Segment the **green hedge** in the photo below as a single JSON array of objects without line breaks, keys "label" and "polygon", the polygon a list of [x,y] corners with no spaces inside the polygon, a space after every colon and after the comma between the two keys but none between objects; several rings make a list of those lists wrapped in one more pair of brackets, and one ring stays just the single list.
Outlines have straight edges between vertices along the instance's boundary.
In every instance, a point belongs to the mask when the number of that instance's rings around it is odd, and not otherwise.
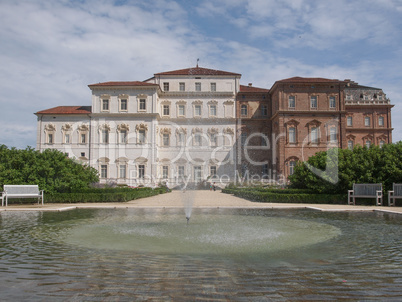
[{"label": "green hedge", "polygon": [[53,193],[45,194],[44,198],[46,203],[80,203],[103,202],[124,202],[132,200],[146,197],[153,196],[166,192],[166,189],[162,188],[154,188],[156,189],[148,188],[111,188],[97,189],[93,188],[91,189],[87,189],[80,192],[68,193]]},{"label": "green hedge", "polygon": [[326,194],[314,194],[307,190],[278,189],[248,188],[232,188],[230,189],[223,189],[222,191],[223,193],[234,194],[235,196],[258,202],[267,202],[290,203],[303,203],[326,204],[343,204],[347,203],[347,195],[341,194],[342,195]]}]

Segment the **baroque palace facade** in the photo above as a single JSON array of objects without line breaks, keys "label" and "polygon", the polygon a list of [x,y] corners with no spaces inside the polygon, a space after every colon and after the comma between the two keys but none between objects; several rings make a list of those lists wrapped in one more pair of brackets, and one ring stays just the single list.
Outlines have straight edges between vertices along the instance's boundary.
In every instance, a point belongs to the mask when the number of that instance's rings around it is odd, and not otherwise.
[{"label": "baroque palace facade", "polygon": [[274,180],[284,180],[292,173],[296,162],[306,160],[317,152],[335,147],[352,148],[356,145],[381,145],[392,142],[391,105],[382,89],[362,86],[350,80],[340,80],[295,77],[278,81],[269,89],[240,84],[241,74],[197,67],[158,73],[146,81],[108,82],[88,85],[92,92],[92,106],[61,106],[36,112],[38,122],[37,133],[37,150],[58,149],[70,156],[99,170],[101,182],[114,182],[131,185],[154,185],[165,180],[172,184],[195,183],[205,180],[227,183],[239,178]]}]

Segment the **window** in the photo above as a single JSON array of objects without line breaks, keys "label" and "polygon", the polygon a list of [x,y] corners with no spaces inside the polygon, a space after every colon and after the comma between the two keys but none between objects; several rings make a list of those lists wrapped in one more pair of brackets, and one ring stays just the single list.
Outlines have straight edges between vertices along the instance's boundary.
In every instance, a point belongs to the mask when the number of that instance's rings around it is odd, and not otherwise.
[{"label": "window", "polygon": [[126,178],[126,166],[125,164],[121,164],[120,166],[119,164],[119,178]]},{"label": "window", "polygon": [[211,91],[214,92],[216,91],[216,83],[211,83]]},{"label": "window", "polygon": [[162,178],[167,179],[169,176],[169,167],[167,166],[163,166],[162,169]]},{"label": "window", "polygon": [[269,169],[268,164],[264,164],[262,167],[262,174],[263,176],[267,176],[269,172]]},{"label": "window", "polygon": [[126,143],[127,137],[127,130],[120,130],[120,136],[119,134],[120,138],[119,143],[124,143],[122,144]]},{"label": "window", "polygon": [[245,104],[241,105],[241,115],[243,116],[247,116],[247,105],[243,105]]},{"label": "window", "polygon": [[382,116],[380,116],[378,122],[379,126],[382,127],[384,126],[384,117]]},{"label": "window", "polygon": [[168,82],[164,82],[163,85],[164,92],[165,91],[169,91],[169,83]]},{"label": "window", "polygon": [[294,127],[290,127],[289,130],[289,143],[296,143],[296,128]]},{"label": "window", "polygon": [[164,133],[162,136],[163,142],[162,141],[163,146],[169,146],[170,144],[170,137],[168,133]]},{"label": "window", "polygon": [[195,91],[201,91],[201,83],[200,82],[196,82],[195,85]]},{"label": "window", "polygon": [[102,102],[102,111],[109,111],[109,100],[107,99],[103,99]]},{"label": "window", "polygon": [[138,165],[138,178],[140,179],[144,179],[145,175],[145,165]]},{"label": "window", "polygon": [[347,126],[349,126],[349,127],[353,125],[353,120],[352,116],[348,116],[347,119]]},{"label": "window", "polygon": [[365,142],[367,148],[370,148],[371,144],[371,141],[370,140],[366,140],[366,144]]},{"label": "window", "polygon": [[71,143],[70,140],[70,134],[69,133],[65,133],[64,138],[64,143],[66,144],[70,144]]},{"label": "window", "polygon": [[178,169],[178,176],[179,178],[183,178],[185,177],[184,172],[185,172],[184,167],[185,166],[179,166]]},{"label": "window", "polygon": [[201,105],[195,105],[194,108],[194,116],[200,117],[201,115]]},{"label": "window", "polygon": [[48,139],[47,143],[49,144],[53,144],[54,143],[53,140],[53,133],[49,133],[47,137],[48,137]]},{"label": "window", "polygon": [[317,100],[317,96],[311,96],[310,101],[312,110],[313,109],[317,109],[318,102]]},{"label": "window", "polygon": [[329,136],[330,143],[336,143],[337,141],[337,129],[335,127],[331,127],[333,128],[330,128],[330,136],[329,134],[330,138]]},{"label": "window", "polygon": [[127,111],[127,99],[121,99],[120,102],[120,111]]},{"label": "window", "polygon": [[107,178],[108,170],[107,172],[108,168],[107,170],[107,165],[101,165],[101,178]]},{"label": "window", "polygon": [[312,127],[311,130],[311,143],[316,144],[318,143],[318,128],[316,127]]},{"label": "window", "polygon": [[370,125],[370,117],[366,116],[364,119],[364,123],[366,127],[369,127]]},{"label": "window", "polygon": [[109,131],[105,129],[104,128],[101,132],[101,143],[108,143],[109,141]]},{"label": "window", "polygon": [[185,105],[179,105],[178,108],[178,115],[181,116],[185,116]]},{"label": "window", "polygon": [[140,99],[139,102],[139,110],[142,111],[146,111],[146,99]]},{"label": "window", "polygon": [[180,82],[179,85],[179,91],[185,91],[185,83],[184,82]]},{"label": "window", "polygon": [[353,150],[354,145],[354,141],[352,140],[348,140],[348,148],[349,150]]},{"label": "window", "polygon": [[86,153],[85,155],[85,152],[81,152],[81,157],[85,157]]},{"label": "window", "polygon": [[385,142],[384,140],[380,140],[379,145],[380,149],[381,148],[384,146]]},{"label": "window", "polygon": [[267,116],[268,114],[268,107],[266,105],[262,105],[261,108],[261,115],[263,116]]},{"label": "window", "polygon": [[336,108],[336,101],[335,96],[334,98],[333,96],[329,98],[329,108],[334,109]]},{"label": "window", "polygon": [[217,175],[217,167],[215,166],[210,166],[210,176],[213,177]]},{"label": "window", "polygon": [[139,131],[138,129],[138,142],[139,144],[143,144],[146,143],[146,131],[144,129],[140,129]]},{"label": "window", "polygon": [[194,138],[194,145],[197,146],[202,146],[202,135],[199,133],[195,133]]},{"label": "window", "polygon": [[169,116],[170,114],[170,106],[168,105],[163,105],[163,115],[165,116]]},{"label": "window", "polygon": [[294,109],[295,107],[295,96],[289,96],[289,103],[288,107]]},{"label": "window", "polygon": [[195,166],[194,169],[194,178],[195,182],[200,182],[202,179],[202,167],[200,166]]},{"label": "window", "polygon": [[210,116],[216,116],[217,114],[217,109],[216,105],[210,105]]},{"label": "window", "polygon": [[86,142],[86,134],[84,133],[82,133],[80,137],[80,142],[81,144],[85,144]]},{"label": "window", "polygon": [[179,134],[178,132],[177,141],[179,146],[184,146],[185,144],[185,134],[181,132]]},{"label": "window", "polygon": [[241,145],[244,146],[246,145],[247,135],[247,133],[242,133],[241,136]]},{"label": "window", "polygon": [[294,174],[294,170],[296,165],[296,161],[292,160],[294,161],[290,161],[289,164],[289,175],[293,175]]},{"label": "window", "polygon": [[218,146],[217,145],[217,137],[216,133],[210,133],[210,143],[212,147]]}]

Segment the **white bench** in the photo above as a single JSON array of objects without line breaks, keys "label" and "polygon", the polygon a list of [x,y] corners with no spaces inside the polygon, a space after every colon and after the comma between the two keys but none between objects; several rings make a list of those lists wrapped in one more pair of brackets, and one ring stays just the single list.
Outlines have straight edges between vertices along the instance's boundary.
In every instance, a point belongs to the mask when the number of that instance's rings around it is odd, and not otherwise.
[{"label": "white bench", "polygon": [[402,184],[399,184],[393,183],[393,190],[388,191],[388,206],[395,206],[395,199],[400,198],[402,198]]},{"label": "white bench", "polygon": [[39,190],[39,189],[38,185],[5,185],[3,186],[4,192],[2,192],[2,206],[6,205],[7,207],[8,203],[8,199],[11,198],[38,198],[38,203],[39,205],[39,200],[41,200],[43,206],[44,202],[43,193],[43,190]]},{"label": "white bench", "polygon": [[382,184],[353,184],[353,190],[348,190],[348,204],[351,205],[355,205],[355,198],[376,198],[376,205],[381,207],[383,198],[382,188]]}]

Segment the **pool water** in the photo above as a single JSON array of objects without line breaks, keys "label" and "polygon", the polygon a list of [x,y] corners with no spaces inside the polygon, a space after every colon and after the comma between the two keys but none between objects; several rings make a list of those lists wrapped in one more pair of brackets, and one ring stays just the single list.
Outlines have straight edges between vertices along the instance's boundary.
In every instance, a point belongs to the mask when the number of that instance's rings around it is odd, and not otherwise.
[{"label": "pool water", "polygon": [[394,214],[376,213],[319,212],[304,210],[194,209],[188,226],[183,209],[89,209],[64,212],[0,212],[0,301],[187,301],[194,300],[221,301],[302,300],[369,300],[394,301],[402,298],[402,256],[401,231],[402,217]]}]

